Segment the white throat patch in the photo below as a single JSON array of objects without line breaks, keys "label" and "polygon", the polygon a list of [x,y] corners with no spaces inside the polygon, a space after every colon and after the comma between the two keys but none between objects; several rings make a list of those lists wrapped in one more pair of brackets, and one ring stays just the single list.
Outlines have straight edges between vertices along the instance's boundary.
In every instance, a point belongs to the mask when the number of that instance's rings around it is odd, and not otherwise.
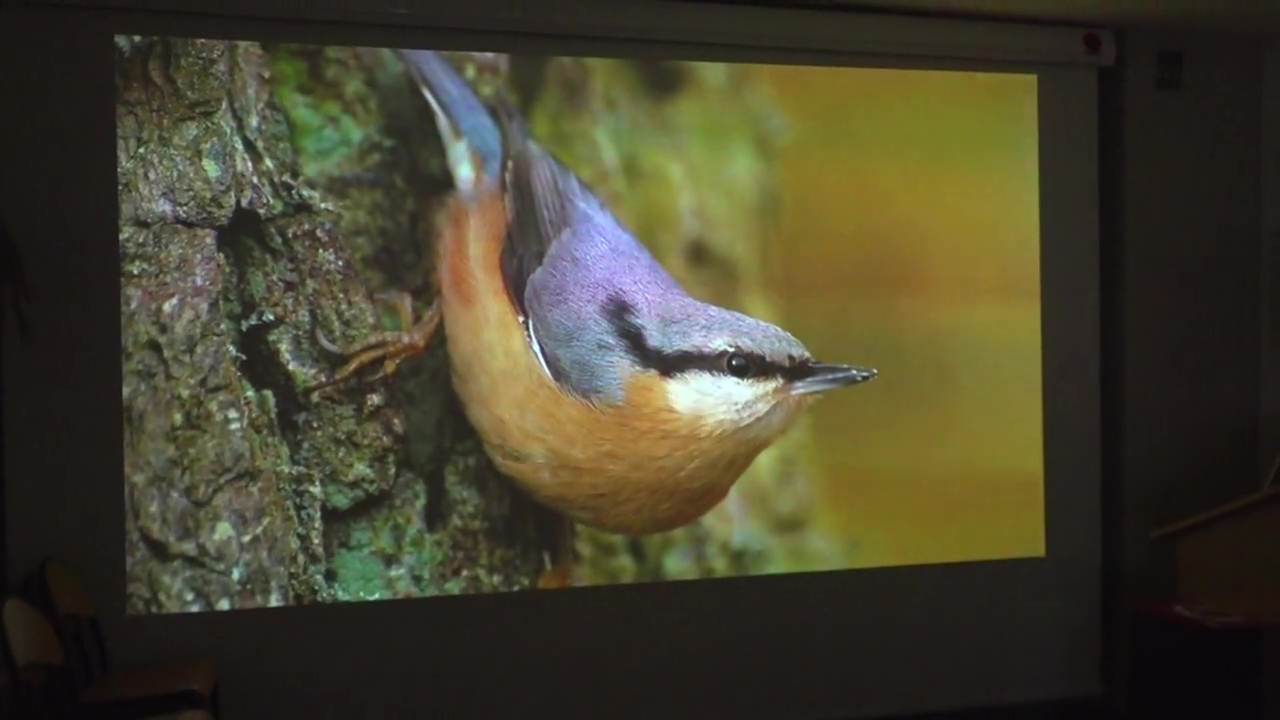
[{"label": "white throat patch", "polygon": [[749,426],[763,434],[773,434],[782,430],[790,415],[773,400],[775,386],[766,381],[745,381],[719,374],[695,372],[674,377],[665,383],[667,400],[675,411],[683,415],[700,418],[711,427],[720,430],[741,429]]}]

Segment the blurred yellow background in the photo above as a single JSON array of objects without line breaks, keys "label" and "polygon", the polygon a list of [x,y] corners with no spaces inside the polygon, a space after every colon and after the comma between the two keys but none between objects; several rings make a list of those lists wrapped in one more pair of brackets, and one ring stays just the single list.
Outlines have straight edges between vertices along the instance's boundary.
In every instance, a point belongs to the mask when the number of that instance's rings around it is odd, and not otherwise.
[{"label": "blurred yellow background", "polygon": [[1038,123],[1036,76],[1028,75],[834,68],[758,66],[788,118],[789,136],[779,156],[785,207],[770,251],[771,290],[781,302],[786,325],[821,359],[869,365],[881,370],[877,381],[832,395],[815,406],[812,424],[820,473],[819,501],[823,526],[854,543],[854,568],[1044,555],[1039,256]]}]

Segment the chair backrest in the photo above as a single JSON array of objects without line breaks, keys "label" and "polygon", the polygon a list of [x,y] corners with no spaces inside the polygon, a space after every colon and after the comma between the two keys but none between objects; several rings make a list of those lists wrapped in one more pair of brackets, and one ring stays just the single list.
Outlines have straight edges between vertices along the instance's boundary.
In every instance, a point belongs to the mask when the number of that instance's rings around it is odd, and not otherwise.
[{"label": "chair backrest", "polygon": [[65,657],[60,640],[53,626],[38,608],[26,600],[16,595],[10,595],[4,599],[3,616],[4,638],[9,655],[18,673],[31,668],[51,667],[58,668],[65,666]]},{"label": "chair backrest", "polygon": [[9,595],[4,598],[0,616],[0,624],[3,628],[4,652],[16,686],[18,704],[27,717],[57,719],[71,717],[76,705],[73,687],[67,671],[63,649],[56,632],[49,620],[35,605],[18,595]]},{"label": "chair backrest", "polygon": [[95,617],[97,613],[95,606],[81,583],[77,574],[64,562],[56,558],[50,557],[43,562],[41,568],[49,597],[58,615],[75,615],[86,618]]},{"label": "chair backrest", "polygon": [[109,660],[100,623],[93,603],[77,575],[67,563],[55,557],[47,557],[38,568],[38,586],[48,611],[56,620],[76,686],[82,689],[109,670]]}]

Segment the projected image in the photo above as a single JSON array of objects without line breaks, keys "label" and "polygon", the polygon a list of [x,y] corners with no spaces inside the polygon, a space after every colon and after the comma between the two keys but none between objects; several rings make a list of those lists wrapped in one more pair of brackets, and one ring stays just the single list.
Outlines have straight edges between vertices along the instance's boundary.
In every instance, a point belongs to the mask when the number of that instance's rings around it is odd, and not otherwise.
[{"label": "projected image", "polygon": [[128,612],[188,612],[1043,556],[1037,88],[1035,75],[538,56],[117,36],[117,115]]}]

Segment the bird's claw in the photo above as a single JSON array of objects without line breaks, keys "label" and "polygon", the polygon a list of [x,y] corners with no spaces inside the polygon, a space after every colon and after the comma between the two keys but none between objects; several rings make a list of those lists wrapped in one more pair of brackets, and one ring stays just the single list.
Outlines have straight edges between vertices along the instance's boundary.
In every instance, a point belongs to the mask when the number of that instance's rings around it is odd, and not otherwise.
[{"label": "bird's claw", "polygon": [[317,341],[326,351],[349,358],[332,377],[306,388],[306,392],[315,393],[346,383],[358,373],[373,364],[381,361],[382,367],[365,381],[370,382],[387,377],[394,373],[402,361],[426,350],[435,336],[440,324],[441,315],[439,300],[435,301],[421,319],[414,321],[410,295],[403,292],[381,293],[377,299],[391,303],[396,311],[402,331],[377,332],[353,346],[344,348],[328,340],[317,327],[315,334]]}]

